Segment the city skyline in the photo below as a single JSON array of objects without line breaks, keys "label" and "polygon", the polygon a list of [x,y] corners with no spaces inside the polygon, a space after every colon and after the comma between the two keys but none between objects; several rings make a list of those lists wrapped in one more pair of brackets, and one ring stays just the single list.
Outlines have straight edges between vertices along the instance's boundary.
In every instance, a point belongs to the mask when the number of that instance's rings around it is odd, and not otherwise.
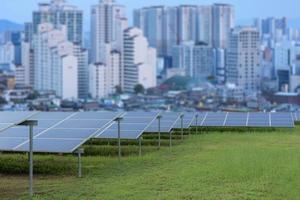
[{"label": "city skyline", "polygon": [[[166,0],[163,5],[170,6],[178,5],[183,4],[190,4],[203,5],[215,3],[219,2],[231,4],[235,6],[237,22],[243,24],[256,17],[286,17],[292,19],[298,18],[299,16],[297,7],[300,6],[300,2],[293,0],[286,0],[284,5],[281,0],[264,0],[263,2],[258,0],[247,0],[242,2],[242,3],[238,0],[225,0],[221,1],[207,0],[203,1],[191,0],[186,1],[178,0]],[[30,13],[38,8],[37,4],[43,2],[50,2],[47,0],[28,0],[24,1],[16,0],[8,1],[4,0],[0,9],[0,19],[5,19],[20,23],[31,21],[31,17]],[[116,0],[117,3],[125,5],[127,9],[127,14],[129,21],[130,25],[132,25],[132,15],[133,9],[154,5],[162,5],[160,1],[156,0],[147,1],[143,0],[136,2],[129,2],[125,0]],[[67,0],[70,4],[74,4],[84,11],[84,15],[85,29],[88,29],[89,27],[90,12],[91,6],[97,4],[99,0],[87,0],[83,1],[77,0]],[[270,5],[272,5],[272,9],[267,9],[265,8]],[[19,1],[19,6],[16,7],[16,1]],[[11,12],[13,10],[16,12]]]}]

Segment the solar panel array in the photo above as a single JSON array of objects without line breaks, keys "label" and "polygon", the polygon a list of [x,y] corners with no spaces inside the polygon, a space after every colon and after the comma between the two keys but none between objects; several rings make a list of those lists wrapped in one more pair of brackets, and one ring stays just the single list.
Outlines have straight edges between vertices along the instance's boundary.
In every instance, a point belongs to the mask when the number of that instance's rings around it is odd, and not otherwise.
[{"label": "solar panel array", "polygon": [[[121,139],[125,139],[134,140],[140,138],[140,136],[144,133],[151,123],[152,123],[156,120],[159,113],[157,112],[128,112],[122,115],[122,119],[120,127],[121,128],[120,137]],[[103,139],[118,139],[118,126],[117,122],[115,122],[108,127],[97,135],[96,138]]]},{"label": "solar panel array", "polygon": [[[91,138],[108,139],[118,139],[118,124],[113,120],[117,117],[123,118],[120,123],[121,133],[121,139],[138,139],[146,132],[158,132],[158,116],[161,116],[160,123],[160,128],[161,132],[169,132],[176,128],[181,128],[181,113],[169,112],[163,112],[161,113],[155,112],[77,112],[18,112],[0,112],[0,151],[5,151],[28,152],[29,148],[28,131],[28,127],[22,126],[14,126],[28,120],[38,120],[38,126],[34,128],[34,152],[61,153],[72,153],[84,143]],[[299,113],[241,113],[221,112],[217,113],[211,112],[203,112],[199,113],[183,113],[183,128],[188,128],[192,126],[213,127],[285,127],[289,128],[294,127],[294,121],[300,120]]]},{"label": "solar panel array", "polygon": [[[38,126],[34,128],[33,142],[34,144],[33,151],[36,152],[59,153],[72,153],[96,133],[106,126],[112,123],[112,119],[119,113],[93,112],[95,113],[78,113],[56,112],[49,113],[38,113],[29,118],[32,120],[38,120]],[[5,151],[28,152],[29,150],[28,128],[20,126],[7,129],[0,133],[0,150]]]},{"label": "solar panel array", "polygon": [[294,127],[294,123],[293,118],[291,113],[240,113],[226,112],[228,113],[223,112],[217,113],[208,112],[203,115],[203,113],[200,118],[199,116],[200,122],[201,120],[200,126],[205,127],[283,127],[290,128]]}]

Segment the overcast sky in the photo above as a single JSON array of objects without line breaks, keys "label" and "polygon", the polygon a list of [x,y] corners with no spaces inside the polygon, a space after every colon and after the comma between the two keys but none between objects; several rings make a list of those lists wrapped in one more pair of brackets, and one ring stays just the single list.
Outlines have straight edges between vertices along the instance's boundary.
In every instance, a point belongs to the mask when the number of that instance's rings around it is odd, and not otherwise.
[{"label": "overcast sky", "polygon": [[[117,2],[126,6],[128,18],[132,21],[132,10],[135,8],[139,8],[144,6],[155,5],[161,5],[161,2],[164,2],[164,5],[192,4],[198,4],[225,3],[229,3],[234,5],[236,9],[236,16],[238,20],[251,19],[255,17],[266,17],[271,16],[280,17],[285,16],[289,18],[300,18],[300,0],[221,0],[219,1],[209,0],[145,0],[117,0]],[[8,19],[20,23],[27,21],[31,21],[31,11],[37,9],[37,3],[42,2],[48,2],[51,0],[0,0],[0,19]],[[68,2],[77,6],[84,10],[85,14],[85,22],[88,22],[89,16],[90,6],[98,3],[98,0],[67,0]]]}]

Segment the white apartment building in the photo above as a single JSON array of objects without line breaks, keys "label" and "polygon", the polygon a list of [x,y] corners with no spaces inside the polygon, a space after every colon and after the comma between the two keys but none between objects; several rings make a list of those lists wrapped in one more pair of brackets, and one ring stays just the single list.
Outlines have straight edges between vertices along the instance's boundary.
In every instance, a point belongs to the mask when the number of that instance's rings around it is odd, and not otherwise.
[{"label": "white apartment building", "polygon": [[115,50],[111,50],[111,46],[107,45],[106,52],[106,59],[107,57],[106,63],[95,63],[90,65],[89,70],[89,91],[92,98],[97,99],[103,98],[108,96],[114,93],[117,86],[120,86],[120,71],[121,53]]},{"label": "white apartment building", "polygon": [[221,48],[226,49],[227,47],[228,42],[228,38],[230,34],[231,29],[235,27],[235,13],[234,8],[232,5],[226,4],[215,4],[212,6],[213,12],[213,17],[212,21],[213,27],[212,31],[213,39],[213,47],[216,48]]},{"label": "white apartment building", "polygon": [[34,85],[36,90],[50,90],[55,91],[58,96],[64,99],[78,99],[78,58],[74,54],[76,48],[74,44],[68,41],[67,34],[67,30],[65,26],[62,26],[61,29],[55,29],[53,25],[49,23],[44,23],[39,26],[37,34],[33,36],[34,44],[34,69],[35,81]]},{"label": "white apartment building", "polygon": [[127,28],[127,24],[126,11],[125,6],[116,4],[114,0],[100,0],[98,5],[92,6],[91,11],[91,53],[92,51],[91,59],[93,63],[100,63],[98,62],[104,63],[106,59],[103,55],[104,49],[106,48],[106,44],[111,44],[112,49],[122,52],[123,40],[123,31]]},{"label": "white apartment building", "polygon": [[157,83],[156,76],[156,67],[157,61],[156,54],[156,50],[150,47],[148,41],[144,36],[142,30],[135,28],[128,28],[124,33],[124,74],[123,81],[122,85],[125,92],[134,92],[134,87],[138,84],[143,85],[145,89],[155,87]]},{"label": "white apartment building", "polygon": [[256,28],[248,27],[238,27],[233,29],[230,35],[229,40],[229,44],[227,54],[227,67],[226,72],[227,78],[227,82],[235,85],[244,89],[246,93],[249,92],[254,92],[260,89],[261,74],[260,57],[260,39],[258,30]]}]

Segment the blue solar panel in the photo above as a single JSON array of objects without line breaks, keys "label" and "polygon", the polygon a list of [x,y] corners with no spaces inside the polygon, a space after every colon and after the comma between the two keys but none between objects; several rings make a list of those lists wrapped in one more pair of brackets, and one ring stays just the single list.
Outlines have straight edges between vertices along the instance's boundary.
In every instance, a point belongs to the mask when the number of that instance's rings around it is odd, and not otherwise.
[{"label": "blue solar panel", "polygon": [[31,117],[31,116],[35,114],[35,112],[0,112],[0,124],[18,124],[26,120]]},{"label": "blue solar panel", "polygon": [[61,138],[64,139],[85,139],[90,137],[96,131],[93,129],[51,129],[47,131],[46,131],[42,134],[36,137],[38,139],[48,139],[46,138],[57,139]]},{"label": "blue solar panel", "polygon": [[71,116],[76,114],[77,113],[69,112],[41,112],[39,113],[38,113],[31,117],[32,120],[51,120],[49,119],[56,120],[62,120],[68,118],[66,117],[71,117]]},{"label": "blue solar panel", "polygon": [[[0,138],[5,138],[9,137],[14,138],[24,138],[28,139],[29,135],[29,128],[27,127],[13,127],[15,128],[10,128],[5,130],[1,132],[0,133]],[[46,129],[40,129],[34,128],[33,135],[34,133],[34,136],[45,130]]]},{"label": "blue solar panel", "polygon": [[[120,134],[120,138],[123,139],[134,140],[139,138],[141,133],[141,131],[139,130],[121,130]],[[97,137],[100,139],[117,139],[118,137],[118,131],[115,129],[108,129],[100,135]]]},{"label": "blue solar panel", "polygon": [[[34,128],[34,152],[65,153],[71,153],[82,144],[92,137],[99,131],[106,127],[107,125],[111,124],[113,119],[119,114],[115,113],[96,113],[92,112],[88,113],[54,112],[49,113],[41,112],[30,117],[30,119],[39,121],[40,122],[38,126]],[[5,151],[28,151],[28,143],[29,127],[21,127],[19,128],[10,128],[0,134],[0,141],[8,140],[4,138],[12,138],[16,141],[19,141],[10,146],[10,148],[3,148],[0,144],[0,150]]]},{"label": "blue solar panel", "polygon": [[64,128],[81,129],[86,129],[84,128],[91,129],[98,129],[98,128],[103,126],[109,122],[111,120],[67,120],[63,122],[56,126],[54,127],[56,128],[60,128],[60,129]]},{"label": "blue solar panel", "polygon": [[[80,147],[83,142],[83,140],[79,139],[34,139],[33,142],[33,152],[48,153],[50,149],[51,154],[52,153],[70,153],[74,151],[79,147]],[[13,150],[15,151],[28,152],[29,150],[29,142],[27,141],[22,145]]]},{"label": "blue solar panel", "polygon": [[[122,115],[122,121],[121,119],[120,125],[121,135],[120,133],[121,139],[136,139],[140,137],[150,125],[152,123],[157,120],[158,113],[156,112],[129,112]],[[113,124],[100,132],[96,137],[96,138],[105,139],[117,139],[118,137],[118,125],[117,123],[113,123]]]}]

